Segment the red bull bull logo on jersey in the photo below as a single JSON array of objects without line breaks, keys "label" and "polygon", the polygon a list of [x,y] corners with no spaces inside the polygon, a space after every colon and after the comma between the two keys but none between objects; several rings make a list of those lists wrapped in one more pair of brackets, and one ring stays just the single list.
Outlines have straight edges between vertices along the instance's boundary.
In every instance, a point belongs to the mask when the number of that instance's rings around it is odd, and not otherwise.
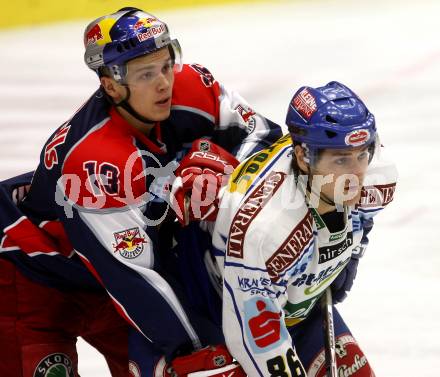
[{"label": "red bull bull logo on jersey", "polygon": [[235,108],[235,109],[241,116],[243,120],[246,124],[248,133],[252,133],[255,128],[256,121],[254,115],[256,115],[256,112],[252,110],[249,106],[238,104]]},{"label": "red bull bull logo on jersey", "polygon": [[116,243],[113,244],[114,252],[118,252],[123,257],[129,259],[133,259],[140,255],[144,248],[144,244],[148,242],[145,238],[140,235],[140,230],[137,226],[137,228],[133,228],[114,233]]}]

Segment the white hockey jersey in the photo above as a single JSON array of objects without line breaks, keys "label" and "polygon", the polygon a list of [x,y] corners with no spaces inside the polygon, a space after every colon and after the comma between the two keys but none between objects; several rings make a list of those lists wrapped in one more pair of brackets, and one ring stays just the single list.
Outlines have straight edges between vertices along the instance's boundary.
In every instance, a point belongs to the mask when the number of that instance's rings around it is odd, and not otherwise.
[{"label": "white hockey jersey", "polygon": [[228,348],[250,376],[305,376],[287,328],[296,324],[305,318],[324,292],[349,261],[353,254],[362,254],[365,246],[362,241],[366,223],[371,224],[371,218],[393,200],[397,174],[394,165],[384,161],[377,152],[368,168],[362,192],[361,202],[356,208],[344,207],[345,226],[343,231],[331,233],[318,213],[305,203],[303,185],[296,182],[291,165],[293,153],[290,136],[286,135],[270,147],[252,156],[236,169],[223,196],[213,235],[213,252],[224,281],[223,292],[223,328]]}]

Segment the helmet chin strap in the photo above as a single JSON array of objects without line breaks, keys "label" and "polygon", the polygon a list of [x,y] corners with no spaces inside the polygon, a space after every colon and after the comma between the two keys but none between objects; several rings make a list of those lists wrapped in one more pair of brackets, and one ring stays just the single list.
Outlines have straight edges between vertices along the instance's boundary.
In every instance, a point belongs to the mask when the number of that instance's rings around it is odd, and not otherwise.
[{"label": "helmet chin strap", "polygon": [[306,174],[308,178],[307,181],[306,189],[309,193],[310,195],[313,194],[319,197],[324,203],[333,207],[337,206],[335,202],[330,198],[328,196],[321,192],[320,193],[316,193],[312,188],[311,183],[313,178],[312,177],[310,165],[307,173]]},{"label": "helmet chin strap", "polygon": [[[321,192],[319,195],[320,200],[321,200],[325,203],[333,207],[336,207],[336,203],[326,195],[325,194]],[[310,194],[314,193],[312,194],[318,195],[312,188],[310,184],[311,178],[312,177],[311,174],[308,174],[307,189],[307,190]]]},{"label": "helmet chin strap", "polygon": [[129,99],[131,95],[130,87],[126,84],[122,84],[126,89],[127,90],[127,94],[123,100],[117,103],[114,101],[112,97],[107,94],[104,89],[104,93],[108,100],[115,106],[123,108],[125,110],[136,119],[144,123],[149,124],[153,124],[157,122],[139,114],[128,102]]},{"label": "helmet chin strap", "polygon": [[150,124],[154,124],[156,122],[139,114],[128,102],[129,99],[131,95],[131,92],[129,87],[128,84],[123,84],[127,91],[127,95],[126,96],[123,100],[116,104],[114,105],[121,107],[125,110],[131,115],[138,120],[144,123]]},{"label": "helmet chin strap", "polygon": [[322,192],[318,194],[312,190],[311,181],[312,183],[311,164],[316,160],[316,156],[309,148],[306,143],[302,143],[301,146],[303,148],[305,152],[304,161],[308,164],[308,168],[307,177],[308,177],[306,190],[311,194],[317,195],[324,203],[333,207],[336,207],[336,203],[326,195]]}]

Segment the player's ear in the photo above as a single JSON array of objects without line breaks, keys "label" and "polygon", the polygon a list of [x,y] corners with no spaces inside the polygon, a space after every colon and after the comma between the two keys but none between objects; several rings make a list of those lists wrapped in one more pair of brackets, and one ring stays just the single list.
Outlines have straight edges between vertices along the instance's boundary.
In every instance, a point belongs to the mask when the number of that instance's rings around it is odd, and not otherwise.
[{"label": "player's ear", "polygon": [[106,76],[102,76],[100,79],[101,85],[105,91],[116,103],[120,101],[121,100],[123,96],[121,92],[121,85],[117,83],[114,79]]},{"label": "player's ear", "polygon": [[305,159],[305,153],[304,148],[299,145],[297,145],[294,147],[294,151],[298,167],[300,168],[300,170],[306,173],[309,173],[309,165],[305,162],[304,157]]}]

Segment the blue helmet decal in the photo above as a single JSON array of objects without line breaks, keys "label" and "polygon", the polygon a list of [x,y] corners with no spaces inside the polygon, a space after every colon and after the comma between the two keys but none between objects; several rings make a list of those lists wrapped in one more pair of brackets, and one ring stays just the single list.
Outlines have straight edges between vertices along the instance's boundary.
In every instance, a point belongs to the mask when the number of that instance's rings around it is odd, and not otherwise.
[{"label": "blue helmet decal", "polygon": [[375,141],[376,135],[375,119],[360,98],[351,90],[339,82],[333,81],[322,87],[314,88],[305,86],[300,88],[294,95],[287,111],[286,122],[293,141],[306,144],[308,148],[312,150],[328,148],[338,149],[351,148],[370,144]]}]

